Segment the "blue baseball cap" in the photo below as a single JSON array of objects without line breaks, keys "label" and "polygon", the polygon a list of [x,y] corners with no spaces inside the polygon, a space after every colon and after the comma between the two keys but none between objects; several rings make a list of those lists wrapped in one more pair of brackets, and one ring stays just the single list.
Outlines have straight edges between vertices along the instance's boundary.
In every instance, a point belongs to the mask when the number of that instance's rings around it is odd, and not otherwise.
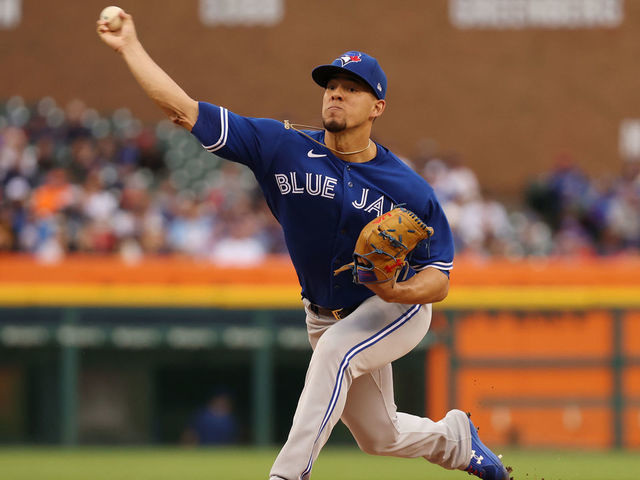
[{"label": "blue baseball cap", "polygon": [[331,78],[340,73],[349,73],[361,79],[371,87],[378,99],[384,99],[386,94],[387,84],[387,79],[384,72],[375,58],[361,52],[353,51],[349,51],[334,60],[331,64],[321,65],[313,69],[312,74],[313,80],[319,85],[326,88],[327,84]]}]

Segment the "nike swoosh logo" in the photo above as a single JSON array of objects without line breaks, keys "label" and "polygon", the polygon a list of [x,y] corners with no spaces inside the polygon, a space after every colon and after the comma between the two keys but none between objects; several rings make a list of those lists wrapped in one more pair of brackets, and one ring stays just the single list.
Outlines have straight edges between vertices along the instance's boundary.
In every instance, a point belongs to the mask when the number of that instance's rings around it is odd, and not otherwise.
[{"label": "nike swoosh logo", "polygon": [[313,153],[313,149],[311,149],[307,154],[307,156],[310,158],[314,158],[325,157],[328,155],[324,154],[317,154]]}]

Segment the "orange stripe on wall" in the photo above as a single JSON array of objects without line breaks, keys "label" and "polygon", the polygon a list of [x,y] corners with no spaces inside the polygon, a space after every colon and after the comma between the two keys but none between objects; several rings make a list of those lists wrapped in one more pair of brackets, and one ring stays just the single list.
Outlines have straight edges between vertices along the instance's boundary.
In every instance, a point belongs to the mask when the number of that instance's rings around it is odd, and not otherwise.
[{"label": "orange stripe on wall", "polygon": [[134,284],[227,284],[231,283],[252,284],[298,284],[297,277],[288,257],[273,256],[258,265],[245,268],[225,266],[217,266],[208,261],[176,256],[164,257],[146,257],[138,263],[128,263],[121,261],[119,257],[74,255],[67,258],[62,262],[50,265],[40,263],[30,256],[16,255],[0,255],[0,283],[90,283],[113,284],[121,283]]},{"label": "orange stripe on wall", "polygon": [[[160,257],[145,257],[140,263],[130,264],[121,261],[119,257],[102,256],[70,255],[63,262],[53,265],[43,265],[28,255],[0,255],[0,282],[36,282],[75,283],[79,282],[118,283],[125,281],[131,283],[203,284],[211,283],[274,284],[297,284],[297,277],[287,256],[273,256],[258,265],[247,268],[237,268],[217,266],[207,261],[199,261],[189,258],[176,256]],[[451,276],[452,286],[499,286],[503,285],[522,286],[540,285],[609,286],[640,286],[640,257],[616,258],[549,259],[513,261],[497,259],[482,259],[460,256],[455,261]]]},{"label": "orange stripe on wall", "polygon": [[615,286],[620,285],[633,285],[640,286],[640,256],[626,257],[615,257],[525,259],[517,261],[502,259],[479,259],[463,256],[454,261],[454,268],[451,275],[452,285],[482,285],[486,286],[501,285],[574,285],[578,286],[599,285]]}]

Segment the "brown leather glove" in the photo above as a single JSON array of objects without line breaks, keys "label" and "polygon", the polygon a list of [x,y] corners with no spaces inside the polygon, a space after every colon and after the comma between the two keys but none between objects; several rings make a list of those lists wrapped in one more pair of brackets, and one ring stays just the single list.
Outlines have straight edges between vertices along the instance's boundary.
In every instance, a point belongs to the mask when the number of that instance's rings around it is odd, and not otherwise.
[{"label": "brown leather glove", "polygon": [[397,207],[387,213],[373,219],[362,230],[357,240],[353,256],[354,261],[341,267],[334,271],[334,275],[347,270],[352,270],[354,282],[359,284],[374,283],[381,283],[393,280],[395,282],[398,274],[406,263],[406,257],[420,242],[429,238],[434,232],[433,228],[426,225],[416,214],[402,207]]}]

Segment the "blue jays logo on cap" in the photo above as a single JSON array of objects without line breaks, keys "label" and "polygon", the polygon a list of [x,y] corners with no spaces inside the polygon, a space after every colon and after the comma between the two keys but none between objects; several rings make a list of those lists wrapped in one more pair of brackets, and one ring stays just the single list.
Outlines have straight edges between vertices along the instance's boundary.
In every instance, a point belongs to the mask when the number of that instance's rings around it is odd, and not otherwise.
[{"label": "blue jays logo on cap", "polygon": [[321,65],[315,68],[312,72],[312,77],[315,82],[324,88],[331,78],[340,73],[349,73],[359,78],[369,85],[378,99],[384,99],[386,95],[387,83],[386,75],[375,58],[362,52],[354,51],[348,51],[343,54],[334,60],[331,64]]},{"label": "blue jays logo on cap", "polygon": [[343,67],[347,64],[353,62],[360,62],[361,60],[361,56],[359,55],[344,55],[338,58],[340,60]]}]

